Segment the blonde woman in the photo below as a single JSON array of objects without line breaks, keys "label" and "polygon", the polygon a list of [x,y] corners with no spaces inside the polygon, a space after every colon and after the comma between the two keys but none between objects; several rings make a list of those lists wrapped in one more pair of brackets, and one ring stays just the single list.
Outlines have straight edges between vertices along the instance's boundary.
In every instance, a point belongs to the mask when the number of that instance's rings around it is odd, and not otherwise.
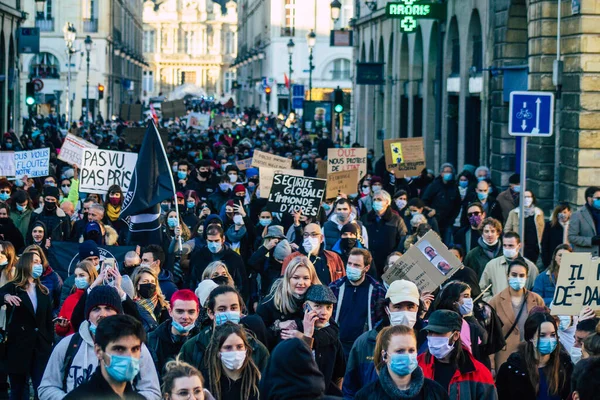
[{"label": "blonde woman", "polygon": [[5,241],[0,241],[0,287],[4,286],[7,283],[13,279],[15,272],[15,267],[18,260],[16,253],[15,248],[11,242]]},{"label": "blonde woman", "polygon": [[302,323],[304,316],[302,306],[306,292],[311,285],[317,284],[321,284],[313,265],[306,256],[297,256],[290,261],[284,273],[283,277],[274,282],[270,292],[263,303],[257,308],[257,314],[262,318],[270,333],[270,346],[271,350],[277,344],[280,339],[281,330],[297,330]]},{"label": "blonde woman", "polygon": [[215,261],[210,263],[202,273],[202,281],[207,279],[211,279],[219,285],[227,285],[235,288],[234,282],[227,268],[226,264],[220,261]]},{"label": "blonde woman", "polygon": [[57,335],[64,337],[74,333],[74,329],[71,322],[73,311],[75,307],[85,292],[96,279],[98,277],[98,273],[92,261],[83,260],[77,264],[74,271],[75,281],[75,286],[71,289],[71,293],[64,301],[58,315],[58,320],[55,329]]},{"label": "blonde woman", "polygon": [[157,328],[159,324],[166,321],[170,318],[169,313],[169,305],[161,291],[159,284],[158,278],[154,270],[149,267],[138,267],[134,272],[132,279],[135,291],[135,300],[146,332],[150,332]]}]

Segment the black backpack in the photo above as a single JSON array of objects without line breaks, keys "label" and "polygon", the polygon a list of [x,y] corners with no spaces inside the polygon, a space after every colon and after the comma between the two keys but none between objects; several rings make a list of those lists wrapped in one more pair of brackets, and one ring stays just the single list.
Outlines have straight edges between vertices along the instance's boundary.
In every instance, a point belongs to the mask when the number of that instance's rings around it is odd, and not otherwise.
[{"label": "black backpack", "polygon": [[68,345],[64,360],[62,372],[63,373],[62,386],[63,391],[66,392],[67,390],[67,380],[71,366],[73,362],[74,358],[78,351],[83,341],[83,340],[79,332],[76,332],[71,338]]}]

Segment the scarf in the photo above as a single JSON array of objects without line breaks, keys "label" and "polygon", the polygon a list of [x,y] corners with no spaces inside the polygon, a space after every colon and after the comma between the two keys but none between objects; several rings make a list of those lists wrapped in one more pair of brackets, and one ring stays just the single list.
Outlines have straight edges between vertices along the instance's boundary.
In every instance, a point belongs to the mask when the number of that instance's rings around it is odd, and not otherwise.
[{"label": "scarf", "polygon": [[459,186],[458,188],[460,196],[463,201],[465,197],[467,192],[468,188],[463,188]]},{"label": "scarf", "polygon": [[230,243],[235,244],[241,242],[242,238],[246,235],[247,231],[245,226],[242,226],[239,230],[235,231],[235,225],[231,225],[227,230],[226,233],[226,237],[229,241]]},{"label": "scarf", "polygon": [[381,368],[379,376],[379,381],[387,395],[395,399],[411,399],[416,397],[422,390],[424,383],[424,375],[422,370],[419,366],[412,372],[411,377],[410,385],[408,389],[402,390],[397,387],[389,373],[387,366]]},{"label": "scarf", "polygon": [[483,239],[481,236],[478,240],[478,245],[483,249],[487,256],[491,259],[496,258],[500,252],[501,246],[499,245],[500,243],[499,239],[496,244],[492,246],[488,245]]},{"label": "scarf", "polygon": [[121,210],[121,206],[115,206],[109,203],[106,208],[106,213],[109,219],[113,222],[117,220],[119,218]]},{"label": "scarf", "polygon": [[536,208],[534,207],[524,207],[524,214],[525,218],[533,216],[535,213]]},{"label": "scarf", "polygon": [[154,313],[154,311],[158,302],[158,295],[156,295],[151,298],[147,299],[145,298],[141,298],[141,297],[137,299],[137,303],[150,314],[155,321],[157,321],[157,319]]}]

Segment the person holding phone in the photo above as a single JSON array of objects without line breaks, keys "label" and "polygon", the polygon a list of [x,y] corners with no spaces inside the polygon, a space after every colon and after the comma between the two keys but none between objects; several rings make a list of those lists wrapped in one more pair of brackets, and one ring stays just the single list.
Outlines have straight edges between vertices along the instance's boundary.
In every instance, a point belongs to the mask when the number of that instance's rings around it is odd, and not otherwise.
[{"label": "person holding phone", "polygon": [[75,307],[89,286],[97,279],[98,275],[96,268],[92,262],[87,260],[83,260],[78,263],[74,271],[74,285],[71,289],[71,293],[64,302],[55,321],[55,331],[58,336],[64,337],[74,333],[74,329],[71,323],[72,314]]}]

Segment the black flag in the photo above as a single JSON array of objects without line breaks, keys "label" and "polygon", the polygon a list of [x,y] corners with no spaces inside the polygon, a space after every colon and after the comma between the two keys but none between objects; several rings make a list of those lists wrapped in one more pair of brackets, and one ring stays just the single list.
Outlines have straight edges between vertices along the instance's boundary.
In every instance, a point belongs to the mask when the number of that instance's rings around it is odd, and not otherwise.
[{"label": "black flag", "polygon": [[175,186],[167,156],[158,131],[153,120],[150,120],[142,144],[128,190],[125,196],[121,210],[120,218],[125,219],[133,215],[154,213],[154,210],[149,210],[166,199],[174,197],[175,193]]}]

